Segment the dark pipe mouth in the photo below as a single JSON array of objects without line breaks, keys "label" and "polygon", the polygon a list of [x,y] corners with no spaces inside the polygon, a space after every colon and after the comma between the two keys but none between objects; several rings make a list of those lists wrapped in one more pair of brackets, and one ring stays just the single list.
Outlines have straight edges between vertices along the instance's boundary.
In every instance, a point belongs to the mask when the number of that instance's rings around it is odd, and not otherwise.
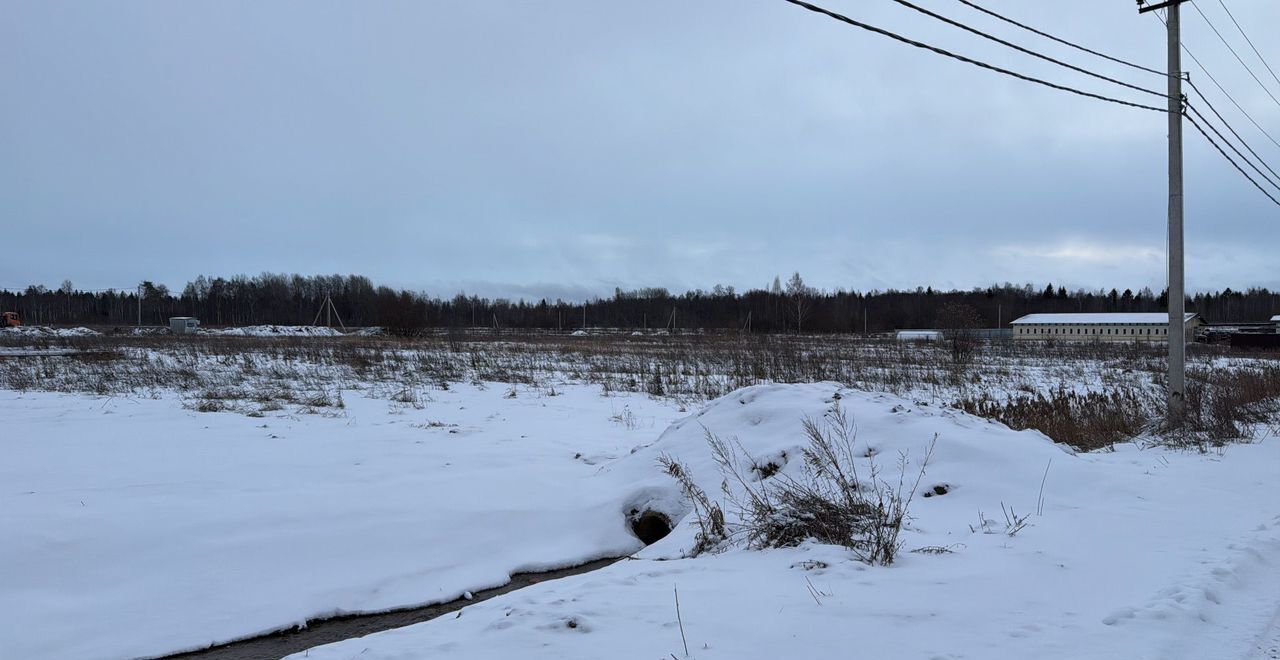
[{"label": "dark pipe mouth", "polygon": [[650,510],[639,512],[633,510],[630,519],[630,526],[633,534],[647,546],[652,544],[666,537],[672,530],[671,520],[664,514]]}]

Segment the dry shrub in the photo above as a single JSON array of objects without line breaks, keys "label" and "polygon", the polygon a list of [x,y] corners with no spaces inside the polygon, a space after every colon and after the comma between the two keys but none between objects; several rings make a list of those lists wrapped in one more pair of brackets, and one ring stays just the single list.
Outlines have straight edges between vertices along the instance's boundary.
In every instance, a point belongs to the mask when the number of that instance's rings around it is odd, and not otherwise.
[{"label": "dry shrub", "polygon": [[971,414],[997,420],[1015,430],[1034,429],[1040,431],[1055,441],[1086,451],[1107,448],[1141,434],[1151,422],[1160,405],[1153,392],[1129,387],[1120,387],[1104,392],[1079,392],[1060,388],[1046,393],[1022,394],[1002,401],[985,395],[957,402],[955,406]]},{"label": "dry shrub", "polygon": [[210,399],[206,398],[200,400],[194,405],[194,409],[199,412],[219,412],[228,410],[228,407],[224,400],[218,399]]},{"label": "dry shrub", "polygon": [[1128,441],[1152,430],[1161,443],[1185,447],[1220,446],[1228,442],[1252,438],[1258,426],[1269,425],[1275,432],[1280,411],[1280,367],[1258,366],[1189,371],[1183,425],[1168,424],[1164,395],[1160,390],[1119,387],[1103,392],[1078,392],[1062,389],[1041,393],[1024,394],[1003,401],[986,396],[959,401],[955,405],[969,413],[997,420],[1016,430],[1036,429],[1058,442],[1086,451],[1112,447],[1115,443]]},{"label": "dry shrub", "polygon": [[892,484],[881,479],[873,457],[865,480],[860,478],[857,466],[859,459],[854,450],[856,431],[851,419],[837,403],[821,422],[806,418],[803,427],[809,443],[803,450],[804,464],[795,476],[780,471],[765,479],[741,444],[706,431],[706,438],[724,478],[721,490],[739,522],[727,527],[722,510],[688,479],[687,469],[672,473],[671,466],[680,464],[664,456],[664,463],[694,504],[695,517],[701,529],[695,555],[709,548],[702,539],[718,540],[711,548],[739,538],[750,548],[793,547],[807,540],[847,547],[861,561],[874,565],[891,565],[901,548],[899,534],[934,447],[930,444],[914,481],[907,486],[907,455],[900,455],[898,483]]},{"label": "dry shrub", "polygon": [[984,324],[976,308],[964,303],[956,302],[948,302],[943,305],[936,316],[936,326],[943,331],[943,336],[950,351],[952,363],[959,366],[968,365],[978,352],[982,343],[976,330]]},{"label": "dry shrub", "polygon": [[711,500],[702,488],[693,481],[686,466],[670,456],[664,454],[658,459],[665,471],[677,481],[686,499],[692,506],[695,519],[700,529],[696,537],[693,552],[694,556],[720,548],[728,538],[723,511],[718,503]]},{"label": "dry shrub", "polygon": [[1230,441],[1246,439],[1253,436],[1252,430],[1259,425],[1270,425],[1275,429],[1280,411],[1280,368],[1265,366],[1261,367],[1218,370],[1191,371],[1188,375],[1184,423],[1181,429],[1165,429],[1164,438],[1172,444],[1220,446]]}]

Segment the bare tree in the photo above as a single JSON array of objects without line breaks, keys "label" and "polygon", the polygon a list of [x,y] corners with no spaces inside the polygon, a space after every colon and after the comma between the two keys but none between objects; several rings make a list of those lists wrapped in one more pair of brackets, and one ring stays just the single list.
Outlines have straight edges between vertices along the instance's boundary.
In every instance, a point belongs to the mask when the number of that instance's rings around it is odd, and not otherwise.
[{"label": "bare tree", "polygon": [[977,330],[982,324],[981,316],[973,306],[957,302],[947,302],[941,308],[937,316],[936,327],[942,331],[944,339],[949,345],[953,362],[958,365],[967,364],[977,351],[980,343]]},{"label": "bare tree", "polygon": [[786,293],[789,299],[792,315],[796,323],[797,333],[802,333],[804,322],[811,312],[812,302],[815,292],[812,288],[807,286],[798,272],[794,272],[787,282],[786,287]]}]

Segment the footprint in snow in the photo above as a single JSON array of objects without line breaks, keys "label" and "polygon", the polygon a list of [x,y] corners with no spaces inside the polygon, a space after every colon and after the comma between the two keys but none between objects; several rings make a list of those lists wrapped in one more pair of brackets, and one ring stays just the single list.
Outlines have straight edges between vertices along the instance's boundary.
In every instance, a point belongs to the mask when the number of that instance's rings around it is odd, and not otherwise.
[{"label": "footprint in snow", "polygon": [[1126,607],[1118,610],[1107,616],[1102,619],[1102,623],[1109,626],[1117,624],[1126,619],[1133,619],[1136,615],[1135,609],[1130,607]]}]

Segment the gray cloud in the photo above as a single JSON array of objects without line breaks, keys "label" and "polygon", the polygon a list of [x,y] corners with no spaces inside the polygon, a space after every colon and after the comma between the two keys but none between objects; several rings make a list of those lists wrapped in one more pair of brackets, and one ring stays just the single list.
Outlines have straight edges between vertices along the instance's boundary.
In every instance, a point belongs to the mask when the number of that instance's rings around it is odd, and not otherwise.
[{"label": "gray cloud", "polygon": [[[781,2],[528,3],[184,2],[85,3],[16,0],[0,28],[0,207],[6,237],[0,284],[55,283],[67,277],[84,286],[126,286],[144,277],[177,285],[199,273],[358,272],[390,284],[450,295],[460,288],[489,295],[576,298],[624,287],[765,286],[774,274],[800,270],[811,283],[830,288],[967,287],[1009,280],[1064,283],[1080,287],[1163,286],[1165,118],[1040,89],[854,30]],[[1280,285],[1273,256],[1280,233],[1276,210],[1191,132],[1187,136],[1188,283],[1192,289]],[[1130,59],[1160,65],[1164,34],[1151,16],[1138,18],[1131,3],[1087,0],[1070,7],[991,0],[984,4]],[[832,0],[831,6],[933,43],[1097,92],[1107,87],[911,15],[893,4]],[[1197,18],[1187,17],[1186,41],[1259,121],[1280,135],[1280,114]],[[956,3],[930,2],[931,7],[1064,57],[1155,88],[1160,82],[1012,32]],[[1240,0],[1236,15],[1257,34],[1280,21],[1280,6]],[[1232,122],[1274,163],[1280,156],[1242,117]]]}]

